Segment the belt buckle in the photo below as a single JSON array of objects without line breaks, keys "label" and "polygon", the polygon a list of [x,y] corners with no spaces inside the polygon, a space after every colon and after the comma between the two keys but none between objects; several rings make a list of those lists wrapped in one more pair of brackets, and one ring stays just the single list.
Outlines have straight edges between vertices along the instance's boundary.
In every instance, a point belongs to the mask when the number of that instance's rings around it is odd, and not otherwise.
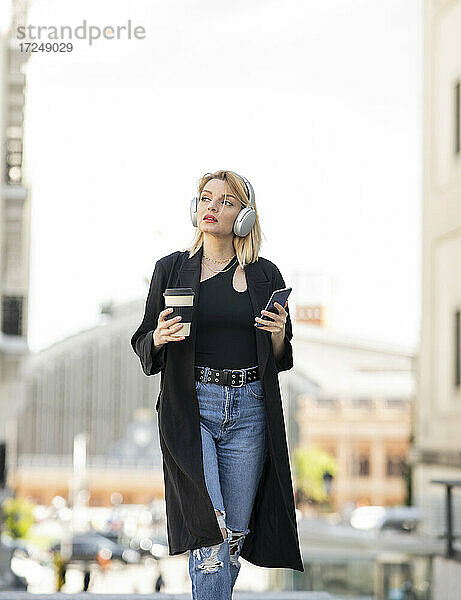
[{"label": "belt buckle", "polygon": [[244,369],[234,369],[231,371],[241,371],[242,373],[242,381],[240,385],[234,385],[231,387],[243,387],[244,383],[245,376],[244,375]]}]

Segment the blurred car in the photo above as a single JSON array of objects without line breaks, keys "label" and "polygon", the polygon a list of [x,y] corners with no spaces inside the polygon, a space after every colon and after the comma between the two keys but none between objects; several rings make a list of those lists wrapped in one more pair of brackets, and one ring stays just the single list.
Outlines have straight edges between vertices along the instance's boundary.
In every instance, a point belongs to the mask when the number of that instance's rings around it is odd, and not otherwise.
[{"label": "blurred car", "polygon": [[29,547],[23,540],[17,538],[13,538],[8,535],[3,533],[0,538],[2,544],[8,548],[12,550],[12,552],[16,552],[24,556],[28,557],[30,556]]},{"label": "blurred car", "polygon": [[144,557],[152,557],[158,560],[167,556],[168,554],[168,546],[166,540],[161,539],[148,536],[140,536],[132,538],[130,542],[130,548],[131,548],[137,551]]},{"label": "blurred car", "polygon": [[[102,556],[106,559],[114,560],[118,560],[126,564],[138,563],[140,560],[140,553],[131,548],[117,543],[93,531],[74,535],[72,539],[72,553],[69,562],[92,562],[98,560],[98,555]],[[49,548],[51,552],[62,552],[61,541]]]},{"label": "blurred car", "polygon": [[119,532],[111,530],[102,530],[97,533],[116,543],[123,545],[123,541],[128,542],[128,547],[139,552],[142,558],[152,557],[158,560],[168,555],[168,546],[166,538],[162,538],[145,535],[138,535],[131,538],[131,539]]},{"label": "blurred car", "polygon": [[408,533],[415,531],[422,517],[422,512],[418,507],[408,506],[395,506],[391,507],[379,506],[363,506],[355,509],[351,512],[350,519],[351,526],[357,529],[368,530],[393,530]]}]

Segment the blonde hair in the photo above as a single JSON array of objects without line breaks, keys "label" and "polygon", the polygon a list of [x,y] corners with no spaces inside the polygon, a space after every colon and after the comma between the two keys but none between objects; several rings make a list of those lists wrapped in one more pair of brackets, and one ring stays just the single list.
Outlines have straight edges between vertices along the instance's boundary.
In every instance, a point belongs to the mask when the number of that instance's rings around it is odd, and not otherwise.
[{"label": "blonde hair", "polygon": [[[252,262],[257,262],[262,238],[262,233],[259,221],[257,209],[255,204],[256,219],[253,227],[249,233],[243,237],[238,236],[234,234],[233,243],[238,262],[242,269],[248,264]],[[218,179],[227,182],[232,192],[242,204],[242,209],[247,206],[251,206],[249,200],[245,183],[240,176],[231,171],[219,170],[213,173],[207,173],[202,176],[198,183],[198,197],[200,198],[202,191],[207,183],[213,179]],[[192,243],[186,250],[188,250],[190,259],[203,245],[203,232],[197,227]]]}]

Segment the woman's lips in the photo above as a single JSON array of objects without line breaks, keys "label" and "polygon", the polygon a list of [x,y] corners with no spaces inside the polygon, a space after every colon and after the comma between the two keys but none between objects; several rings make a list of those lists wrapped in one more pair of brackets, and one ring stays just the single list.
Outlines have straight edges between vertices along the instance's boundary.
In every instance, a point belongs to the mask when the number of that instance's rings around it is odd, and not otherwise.
[{"label": "woman's lips", "polygon": [[217,222],[217,220],[211,217],[204,217],[203,221],[204,220],[206,221]]}]

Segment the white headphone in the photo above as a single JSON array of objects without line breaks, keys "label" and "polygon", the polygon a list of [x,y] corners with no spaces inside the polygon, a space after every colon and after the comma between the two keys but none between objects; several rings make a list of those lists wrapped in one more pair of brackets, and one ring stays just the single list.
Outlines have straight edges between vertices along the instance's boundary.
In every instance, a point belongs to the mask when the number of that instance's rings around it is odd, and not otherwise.
[{"label": "white headphone", "polygon": [[[233,173],[242,179],[246,187],[250,205],[242,209],[238,214],[234,222],[233,230],[236,235],[242,237],[246,236],[250,232],[254,225],[256,219],[255,202],[255,196],[253,188],[250,182],[244,177],[234,172]],[[195,196],[191,201],[190,208],[190,215],[191,221],[194,227],[197,227],[197,211],[199,200],[200,202],[199,196]]]}]

